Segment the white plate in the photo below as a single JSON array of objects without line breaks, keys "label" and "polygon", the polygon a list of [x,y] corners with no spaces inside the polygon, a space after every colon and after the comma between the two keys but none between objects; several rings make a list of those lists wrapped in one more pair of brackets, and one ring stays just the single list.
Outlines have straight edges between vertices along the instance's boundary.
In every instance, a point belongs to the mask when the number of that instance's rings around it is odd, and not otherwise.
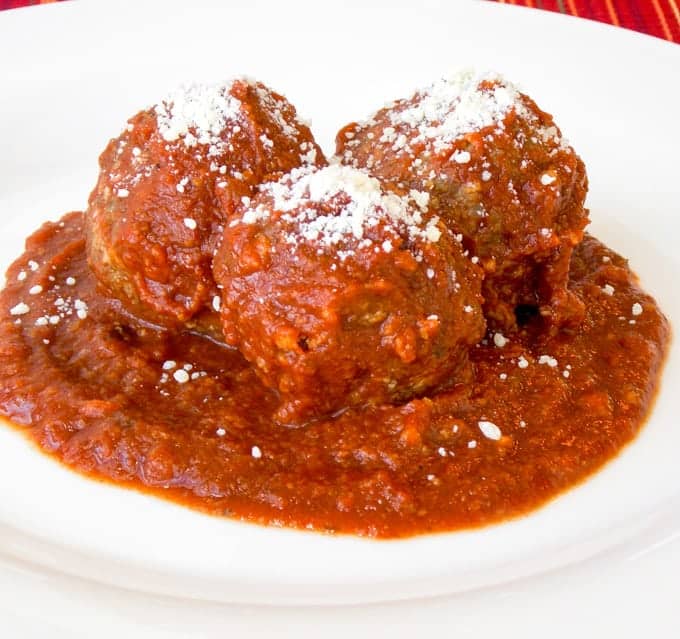
[{"label": "white plate", "polygon": [[[341,637],[371,624],[374,633],[389,625],[397,638],[439,623],[461,636],[573,636],[577,631],[630,633],[639,629],[658,637],[680,627],[676,606],[680,580],[680,476],[678,465],[680,353],[674,344],[654,413],[639,439],[595,477],[527,518],[477,531],[385,543],[263,528],[210,518],[146,496],[85,480],[37,453],[17,433],[0,428],[0,610],[4,637],[109,637],[144,626],[143,637],[191,637],[281,635]],[[680,232],[678,175],[680,50],[676,45],[590,22],[487,3],[392,3],[389,9],[357,2],[340,5],[250,2],[243,6],[203,2],[166,2],[68,3],[0,14],[0,59],[3,65],[0,99],[0,203],[3,214],[0,262],[5,265],[20,252],[22,240],[40,221],[83,206],[97,173],[97,154],[130,115],[185,80],[215,80],[246,72],[285,93],[304,115],[312,116],[319,141],[329,150],[336,128],[454,67],[495,68],[522,85],[556,120],[589,166],[592,231],[626,256],[673,322],[680,318],[680,301],[674,291],[680,267],[675,234]]]}]

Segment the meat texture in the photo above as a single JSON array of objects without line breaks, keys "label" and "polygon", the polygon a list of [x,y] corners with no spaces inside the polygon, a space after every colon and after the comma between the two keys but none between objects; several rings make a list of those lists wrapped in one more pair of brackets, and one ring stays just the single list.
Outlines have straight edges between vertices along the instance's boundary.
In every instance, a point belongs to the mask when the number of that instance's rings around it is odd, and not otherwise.
[{"label": "meat texture", "polygon": [[212,257],[225,223],[241,203],[241,199],[252,195],[259,183],[277,178],[295,167],[326,163],[307,125],[298,119],[295,108],[284,98],[258,82],[240,79],[217,85],[195,85],[180,89],[158,104],[133,116],[122,134],[110,142],[100,158],[100,179],[90,196],[86,218],[88,260],[105,293],[119,299],[128,312],[164,327],[194,329],[220,338],[219,319],[212,306],[217,292],[212,273]]},{"label": "meat texture", "polygon": [[253,364],[261,381],[279,394],[281,402],[275,418],[279,423],[298,424],[355,406],[405,401],[430,391],[469,381],[468,349],[484,335],[485,325],[481,310],[481,270],[463,256],[463,247],[436,215],[428,214],[428,195],[414,190],[402,195],[383,189],[379,181],[360,170],[336,165],[320,169],[298,169],[274,183],[265,184],[246,209],[227,226],[214,265],[215,278],[221,288],[224,336]]},{"label": "meat texture", "polygon": [[381,180],[402,189],[416,189],[429,194],[431,208],[454,233],[461,233],[469,258],[481,265],[485,273],[483,288],[485,314],[491,326],[511,330],[517,327],[517,317],[528,311],[541,314],[549,328],[579,324],[583,311],[582,303],[567,290],[568,268],[573,247],[581,240],[588,220],[584,202],[588,182],[584,164],[561,134],[550,115],[540,110],[534,101],[497,75],[463,72],[438,81],[377,111],[367,121],[346,126],[337,134],[337,159],[348,166],[365,169]]}]

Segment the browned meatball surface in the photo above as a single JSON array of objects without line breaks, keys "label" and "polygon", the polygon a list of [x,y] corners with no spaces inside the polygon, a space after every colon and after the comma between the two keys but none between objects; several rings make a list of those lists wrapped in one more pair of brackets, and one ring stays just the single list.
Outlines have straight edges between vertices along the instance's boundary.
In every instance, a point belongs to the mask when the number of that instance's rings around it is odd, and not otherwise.
[{"label": "browned meatball surface", "polygon": [[282,423],[298,424],[354,406],[404,401],[430,391],[469,381],[468,349],[483,337],[485,325],[481,310],[481,270],[464,257],[462,246],[435,215],[427,213],[428,195],[415,191],[403,196],[383,189],[378,180],[357,169],[335,165],[317,170],[297,169],[277,182],[265,184],[243,213],[228,224],[215,260],[215,278],[221,289],[225,339],[251,362],[263,383],[279,392],[281,403],[275,418]]},{"label": "browned meatball surface", "polygon": [[155,106],[132,117],[122,135],[111,141],[100,158],[100,178],[90,197],[86,218],[88,261],[106,293],[121,300],[128,312],[163,326],[186,326],[219,336],[219,320],[212,307],[217,292],[211,270],[212,257],[225,222],[244,197],[251,196],[259,182],[276,179],[294,167],[326,163],[310,131],[287,100],[260,83],[241,79],[218,85],[194,85],[180,89]]},{"label": "browned meatball surface", "polygon": [[337,153],[343,164],[366,169],[381,180],[428,193],[433,210],[455,231],[462,234],[471,259],[479,262],[485,272],[483,289],[485,313],[492,326],[508,329],[515,328],[517,307],[533,308],[543,316],[549,326],[580,322],[582,303],[566,290],[569,262],[573,247],[581,240],[588,217],[583,205],[588,184],[584,164],[565,140],[550,115],[540,110],[535,103],[510,83],[495,75],[462,72],[435,83],[374,113],[366,122],[349,124],[337,136]]}]

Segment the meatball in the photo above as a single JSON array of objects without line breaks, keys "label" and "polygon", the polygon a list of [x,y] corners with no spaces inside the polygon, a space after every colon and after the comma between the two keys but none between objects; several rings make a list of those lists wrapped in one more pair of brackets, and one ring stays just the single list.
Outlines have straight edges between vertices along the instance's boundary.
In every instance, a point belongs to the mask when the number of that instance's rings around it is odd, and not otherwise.
[{"label": "meatball", "polygon": [[485,273],[483,288],[485,314],[491,325],[511,330],[516,327],[518,310],[541,313],[549,327],[579,323],[584,309],[580,301],[567,290],[569,261],[574,246],[581,240],[588,217],[583,205],[588,186],[584,164],[560,134],[550,115],[540,110],[532,100],[507,81],[495,75],[465,72],[437,81],[413,95],[382,108],[365,122],[349,124],[339,132],[336,140],[338,160],[353,167],[365,168],[381,180],[429,193],[432,208],[454,232],[462,234],[471,260],[478,261]]},{"label": "meatball", "polygon": [[179,90],[155,106],[133,116],[122,134],[110,142],[100,158],[100,178],[90,197],[86,218],[87,250],[90,265],[106,294],[119,299],[128,312],[162,326],[194,328],[219,337],[219,318],[211,308],[217,292],[212,274],[211,261],[224,224],[243,198],[253,194],[259,182],[276,179],[297,166],[326,163],[307,126],[298,119],[295,109],[286,99],[259,83],[241,79],[220,85],[195,85]]},{"label": "meatball", "polygon": [[296,169],[279,181],[265,184],[243,212],[227,225],[214,264],[215,278],[221,290],[223,328],[226,342],[238,348],[253,365],[262,383],[278,392],[281,404],[274,418],[281,424],[298,424],[354,406],[406,401],[429,391],[469,381],[468,348],[483,338],[485,324],[481,310],[481,270],[464,257],[462,246],[436,216],[427,213],[428,195],[414,190],[402,195],[384,190],[378,180],[358,169],[336,165],[320,169]]}]

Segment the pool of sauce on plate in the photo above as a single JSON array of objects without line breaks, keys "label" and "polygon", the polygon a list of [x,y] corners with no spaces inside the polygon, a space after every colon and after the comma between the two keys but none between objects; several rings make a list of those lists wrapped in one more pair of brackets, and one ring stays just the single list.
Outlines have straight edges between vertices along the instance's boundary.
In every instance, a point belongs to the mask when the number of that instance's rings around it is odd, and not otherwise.
[{"label": "pool of sauce on plate", "polygon": [[25,253],[10,267],[0,301],[0,412],[44,451],[80,473],[152,493],[205,512],[265,524],[380,537],[397,537],[480,526],[527,513],[584,479],[618,453],[638,433],[650,409],[670,335],[669,325],[652,298],[642,291],[625,260],[588,235],[576,249],[571,264],[570,288],[586,305],[586,319],[577,331],[545,336],[527,316],[520,332],[499,340],[492,332],[472,353],[475,382],[400,405],[356,409],[298,428],[286,428],[272,422],[278,399],[261,384],[240,354],[203,336],[159,329],[127,315],[118,302],[99,295],[86,261],[82,213],[70,213],[57,223],[47,223],[28,239]]}]

